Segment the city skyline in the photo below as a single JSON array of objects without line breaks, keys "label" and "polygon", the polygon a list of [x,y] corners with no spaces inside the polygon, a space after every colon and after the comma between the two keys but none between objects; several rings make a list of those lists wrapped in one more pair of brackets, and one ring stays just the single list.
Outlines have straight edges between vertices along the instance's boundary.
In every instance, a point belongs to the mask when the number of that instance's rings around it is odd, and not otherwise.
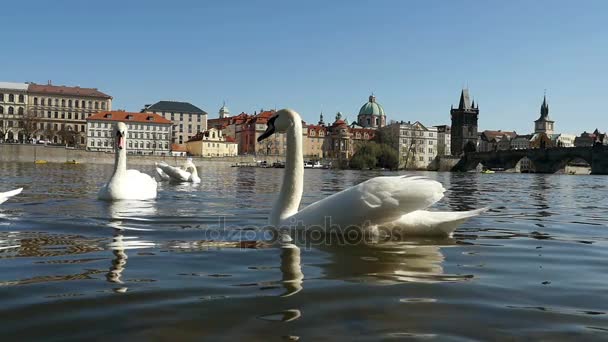
[{"label": "city skyline", "polygon": [[[1,16],[8,27],[19,27],[15,34],[4,36],[6,45],[16,47],[13,53],[0,55],[0,64],[12,66],[3,71],[2,81],[47,83],[95,87],[114,97],[114,108],[138,112],[145,104],[163,100],[188,101],[216,117],[224,99],[233,114],[264,109],[290,107],[299,111],[307,122],[315,124],[321,111],[329,121],[339,110],[352,122],[372,91],[384,107],[389,120],[420,121],[427,125],[450,124],[450,105],[457,105],[461,88],[468,86],[472,97],[480,106],[479,130],[514,130],[521,134],[533,132],[545,89],[557,132],[577,134],[597,128],[605,132],[603,89],[608,89],[606,60],[608,49],[602,42],[607,32],[602,16],[608,6],[599,0],[581,3],[553,2],[490,4],[474,1],[455,3],[437,1],[422,3],[388,1],[374,4],[346,2],[290,4],[271,1],[258,4],[235,2],[217,4],[186,2],[169,5],[156,2],[122,4],[111,1],[104,7],[91,11],[86,4],[71,1],[55,4],[33,1],[26,4],[7,4]],[[364,15],[367,10],[376,13],[371,20]]]}]

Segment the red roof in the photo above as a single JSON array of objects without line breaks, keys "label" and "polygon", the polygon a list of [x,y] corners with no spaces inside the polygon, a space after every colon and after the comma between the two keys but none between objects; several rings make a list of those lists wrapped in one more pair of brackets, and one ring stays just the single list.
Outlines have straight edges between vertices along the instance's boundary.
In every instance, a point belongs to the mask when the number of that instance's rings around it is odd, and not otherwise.
[{"label": "red roof", "polygon": [[180,152],[187,152],[187,150],[186,146],[178,144],[172,144],[171,147],[171,151]]},{"label": "red roof", "polygon": [[97,97],[105,99],[111,99],[112,97],[102,92],[95,88],[87,88],[63,86],[47,85],[41,85],[30,83],[28,87],[28,92],[41,94],[56,95],[86,96],[89,97]]},{"label": "red roof", "polygon": [[149,113],[138,113],[122,111],[103,111],[95,114],[87,118],[86,120],[94,120],[111,121],[130,122],[149,123],[151,122],[159,124],[171,124],[171,121],[157,114]]}]

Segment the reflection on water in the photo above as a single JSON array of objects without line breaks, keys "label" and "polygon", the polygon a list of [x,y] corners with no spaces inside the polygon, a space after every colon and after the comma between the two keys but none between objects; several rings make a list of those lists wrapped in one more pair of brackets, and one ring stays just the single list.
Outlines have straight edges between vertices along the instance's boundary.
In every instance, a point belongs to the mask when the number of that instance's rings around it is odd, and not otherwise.
[{"label": "reflection on water", "polygon": [[[608,204],[605,200],[608,177],[527,174],[423,173],[442,182],[447,190],[445,199],[436,204],[436,209],[465,210],[487,206],[491,211],[460,226],[453,239],[411,239],[400,241],[373,241],[353,246],[333,242],[314,246],[268,243],[258,228],[264,226],[284,169],[231,168],[227,163],[204,162],[199,165],[201,184],[161,184],[156,201],[123,201],[111,203],[96,201],[96,192],[112,171],[111,165],[77,165],[0,163],[0,188],[25,187],[23,194],[0,207],[0,321],[12,323],[0,325],[0,334],[22,340],[115,338],[141,340],[165,339],[192,340],[223,338],[261,340],[292,339],[339,339],[430,338],[464,340],[524,339],[530,337],[547,340],[574,339],[591,340],[606,339],[608,303],[602,300],[608,280],[605,263],[608,258]],[[309,203],[384,172],[306,170],[303,203]],[[153,166],[133,167],[153,175]],[[113,320],[111,325],[98,323]]]}]

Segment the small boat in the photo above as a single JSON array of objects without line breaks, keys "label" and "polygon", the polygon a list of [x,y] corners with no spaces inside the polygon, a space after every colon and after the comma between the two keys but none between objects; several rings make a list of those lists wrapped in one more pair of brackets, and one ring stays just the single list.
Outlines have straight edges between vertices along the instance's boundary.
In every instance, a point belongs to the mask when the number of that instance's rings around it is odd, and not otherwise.
[{"label": "small boat", "polygon": [[304,167],[305,169],[309,168],[313,168],[314,166],[312,162],[306,162],[304,163]]},{"label": "small boat", "polygon": [[48,162],[45,160],[35,160],[35,164],[45,164]]},{"label": "small boat", "polygon": [[317,169],[324,168],[324,166],[318,161],[317,161],[313,164],[313,168],[319,168]]},{"label": "small boat", "polygon": [[495,172],[495,171],[487,169],[480,172],[483,174],[494,174]]},{"label": "small boat", "polygon": [[81,163],[75,160],[70,160],[72,161],[66,161],[65,164],[79,164]]}]

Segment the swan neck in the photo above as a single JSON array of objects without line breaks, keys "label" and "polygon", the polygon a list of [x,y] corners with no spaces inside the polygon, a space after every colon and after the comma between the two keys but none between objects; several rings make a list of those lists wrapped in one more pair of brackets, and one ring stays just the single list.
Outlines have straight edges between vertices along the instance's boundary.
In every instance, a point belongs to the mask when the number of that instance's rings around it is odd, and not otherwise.
[{"label": "swan neck", "polygon": [[123,149],[119,149],[116,145],[115,150],[115,165],[114,174],[119,174],[126,173],[127,168],[126,163],[126,138],[125,141],[125,146]]},{"label": "swan neck", "polygon": [[303,184],[304,168],[302,146],[302,128],[300,120],[295,120],[294,124],[286,131],[286,150],[287,148],[285,167],[285,171],[281,188],[280,193],[271,216],[271,225],[278,226],[283,220],[296,213],[297,213],[301,199],[303,190]]}]

